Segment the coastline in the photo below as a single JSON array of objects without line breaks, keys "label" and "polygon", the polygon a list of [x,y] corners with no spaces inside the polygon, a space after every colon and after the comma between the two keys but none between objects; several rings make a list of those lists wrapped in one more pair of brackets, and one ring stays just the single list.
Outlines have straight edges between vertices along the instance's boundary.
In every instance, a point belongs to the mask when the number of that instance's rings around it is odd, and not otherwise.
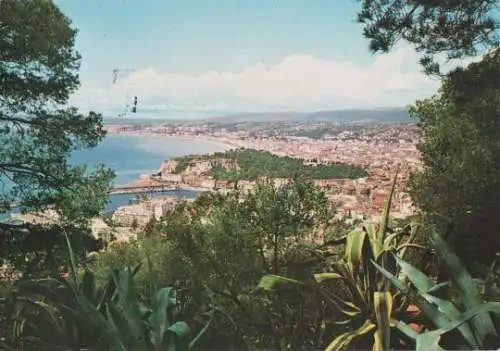
[{"label": "coastline", "polygon": [[218,138],[212,137],[202,136],[180,135],[171,135],[155,133],[151,133],[143,131],[124,131],[126,132],[110,130],[106,128],[106,132],[111,135],[120,135],[142,137],[155,138],[170,139],[174,139],[190,141],[203,141],[208,142],[222,146],[226,148],[231,149],[243,147],[236,142]]}]

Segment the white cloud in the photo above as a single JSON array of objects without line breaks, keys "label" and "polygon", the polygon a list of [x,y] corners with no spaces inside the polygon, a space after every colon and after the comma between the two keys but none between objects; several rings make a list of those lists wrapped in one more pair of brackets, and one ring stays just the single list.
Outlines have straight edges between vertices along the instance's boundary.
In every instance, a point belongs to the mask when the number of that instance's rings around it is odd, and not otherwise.
[{"label": "white cloud", "polygon": [[421,68],[417,63],[418,57],[410,47],[404,47],[387,54],[374,57],[372,64],[366,67],[357,66],[349,62],[328,61],[319,59],[307,54],[297,54],[289,56],[273,67],[267,67],[260,63],[247,67],[236,73],[211,71],[195,76],[164,72],[159,72],[153,69],[134,72],[105,87],[89,87],[84,85],[75,95],[71,101],[84,109],[110,110],[123,108],[126,103],[130,103],[134,96],[138,96],[140,108],[157,111],[170,109],[185,110],[242,111],[291,110],[313,110],[364,107],[403,106],[418,98],[432,94],[438,84],[421,74]]}]

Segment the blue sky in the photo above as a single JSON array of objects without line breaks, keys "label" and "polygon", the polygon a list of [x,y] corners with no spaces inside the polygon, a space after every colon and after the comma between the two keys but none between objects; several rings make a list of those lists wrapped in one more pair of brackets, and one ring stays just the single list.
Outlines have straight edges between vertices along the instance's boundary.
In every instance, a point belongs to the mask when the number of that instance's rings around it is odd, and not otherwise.
[{"label": "blue sky", "polygon": [[[139,95],[141,106],[159,110],[314,110],[356,107],[404,106],[416,98],[428,95],[435,89],[435,84],[422,76],[416,62],[416,55],[408,48],[402,46],[389,55],[373,56],[368,51],[368,43],[361,35],[361,26],[354,21],[360,4],[353,0],[251,0],[56,0],[57,4],[79,30],[77,48],[83,56],[81,73],[82,87],[72,100],[81,107],[108,110],[120,108],[131,95]],[[112,86],[111,75],[113,68],[129,68],[137,70]]]}]

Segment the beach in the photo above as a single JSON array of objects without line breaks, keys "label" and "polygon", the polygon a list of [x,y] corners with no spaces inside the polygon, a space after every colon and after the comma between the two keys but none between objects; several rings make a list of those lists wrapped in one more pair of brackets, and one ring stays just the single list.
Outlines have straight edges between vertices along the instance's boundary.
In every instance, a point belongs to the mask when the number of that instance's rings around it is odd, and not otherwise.
[{"label": "beach", "polygon": [[175,140],[194,141],[209,142],[220,146],[221,147],[229,149],[241,147],[244,145],[240,144],[233,140],[229,140],[222,138],[212,137],[204,135],[197,136],[189,135],[175,135],[163,134],[147,131],[149,130],[133,131],[119,131],[115,128],[118,126],[109,126],[105,128],[105,129],[109,135],[120,135],[138,137],[143,137]]}]

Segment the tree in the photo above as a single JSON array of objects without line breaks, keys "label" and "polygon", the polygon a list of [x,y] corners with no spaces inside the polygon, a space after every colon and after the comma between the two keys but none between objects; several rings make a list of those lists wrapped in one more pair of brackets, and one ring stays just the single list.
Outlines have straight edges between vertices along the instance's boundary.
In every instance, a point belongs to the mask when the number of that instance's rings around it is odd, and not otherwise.
[{"label": "tree", "polygon": [[79,86],[78,72],[81,58],[74,48],[77,30],[71,25],[71,21],[62,13],[52,1],[32,0],[1,0],[0,5],[0,138],[2,145],[0,152],[0,180],[4,185],[0,195],[0,213],[8,210],[14,202],[23,210],[40,210],[52,205],[63,217],[75,223],[83,222],[103,209],[107,201],[106,191],[113,176],[112,172],[101,167],[90,173],[82,166],[69,165],[68,159],[71,153],[77,149],[95,147],[104,137],[101,115],[93,112],[86,115],[79,113],[77,108],[66,105],[70,96]]},{"label": "tree", "polygon": [[[274,272],[302,279],[309,278],[315,268],[322,267],[323,258],[312,250],[314,233],[326,220],[326,208],[324,194],[310,182],[299,179],[278,188],[272,181],[261,181],[245,198],[237,191],[223,195],[216,193],[201,193],[194,202],[180,205],[167,215],[157,232],[168,232],[167,240],[173,245],[168,255],[169,263],[162,266],[172,272],[171,277],[184,287],[181,289],[191,302],[193,311],[200,311],[210,295],[211,302],[221,307],[234,323],[222,317],[214,326],[221,334],[214,338],[219,342],[248,340],[264,349],[276,348],[276,340],[285,340],[305,324],[316,322],[314,312],[307,311],[310,301],[304,302],[299,291],[292,291],[278,297],[265,298],[254,294],[256,285],[263,274]],[[313,340],[309,328],[302,328],[303,332],[293,336],[294,343],[304,345],[306,339]],[[208,349],[230,349],[219,344]],[[234,349],[244,349],[239,343]]]},{"label": "tree", "polygon": [[[480,262],[489,263],[494,252],[500,248],[500,240],[492,233],[499,223],[498,218],[499,205],[497,199],[500,192],[499,179],[500,150],[498,146],[500,138],[500,127],[499,122],[500,104],[499,65],[500,61],[497,11],[500,4],[498,0],[388,0],[358,0],[363,3],[358,19],[364,26],[364,36],[370,40],[370,49],[374,52],[388,52],[400,39],[408,42],[423,55],[420,61],[428,74],[438,74],[443,86],[433,97],[419,101],[410,109],[410,113],[419,120],[418,125],[422,133],[419,147],[425,167],[424,172],[412,173],[409,185],[412,197],[418,206],[426,212],[430,224],[439,228],[456,247],[463,261],[471,263]],[[456,68],[442,75],[437,59],[444,56],[449,59],[462,58],[485,53],[481,62],[471,64],[466,68]]]},{"label": "tree", "polygon": [[419,145],[419,149],[426,167],[423,172],[412,174],[410,181],[411,194],[417,205],[430,215],[431,222],[447,233],[449,240],[456,245],[460,255],[464,256],[464,262],[479,261],[488,264],[500,247],[500,238],[495,232],[500,224],[500,204],[498,200],[500,191],[500,52],[496,51],[485,56],[481,62],[471,64],[467,69],[455,69],[443,81],[443,85],[439,92],[431,98],[419,101],[410,110],[411,114],[419,118],[419,127],[422,132],[422,139]]},{"label": "tree", "polygon": [[[314,228],[327,222],[327,209],[323,192],[310,182],[301,179],[297,179],[281,187],[275,185],[273,181],[260,182],[250,194],[245,202],[245,211],[248,215],[247,219],[259,239],[259,246],[262,257],[268,256],[272,258],[268,264],[269,270],[275,274],[280,273],[280,258],[284,257],[293,248],[314,241]],[[270,251],[269,255],[263,254],[266,249]]]},{"label": "tree", "polygon": [[420,61],[427,73],[439,73],[439,66],[434,59],[436,55],[445,54],[448,59],[462,58],[468,56],[474,56],[481,53],[486,49],[497,47],[500,42],[497,31],[499,25],[498,18],[495,13],[499,5],[498,0],[357,0],[362,3],[362,8],[358,15],[358,21],[364,25],[363,33],[366,38],[370,40],[370,51],[375,52],[387,52],[401,39],[413,45],[417,51],[423,54]]}]

